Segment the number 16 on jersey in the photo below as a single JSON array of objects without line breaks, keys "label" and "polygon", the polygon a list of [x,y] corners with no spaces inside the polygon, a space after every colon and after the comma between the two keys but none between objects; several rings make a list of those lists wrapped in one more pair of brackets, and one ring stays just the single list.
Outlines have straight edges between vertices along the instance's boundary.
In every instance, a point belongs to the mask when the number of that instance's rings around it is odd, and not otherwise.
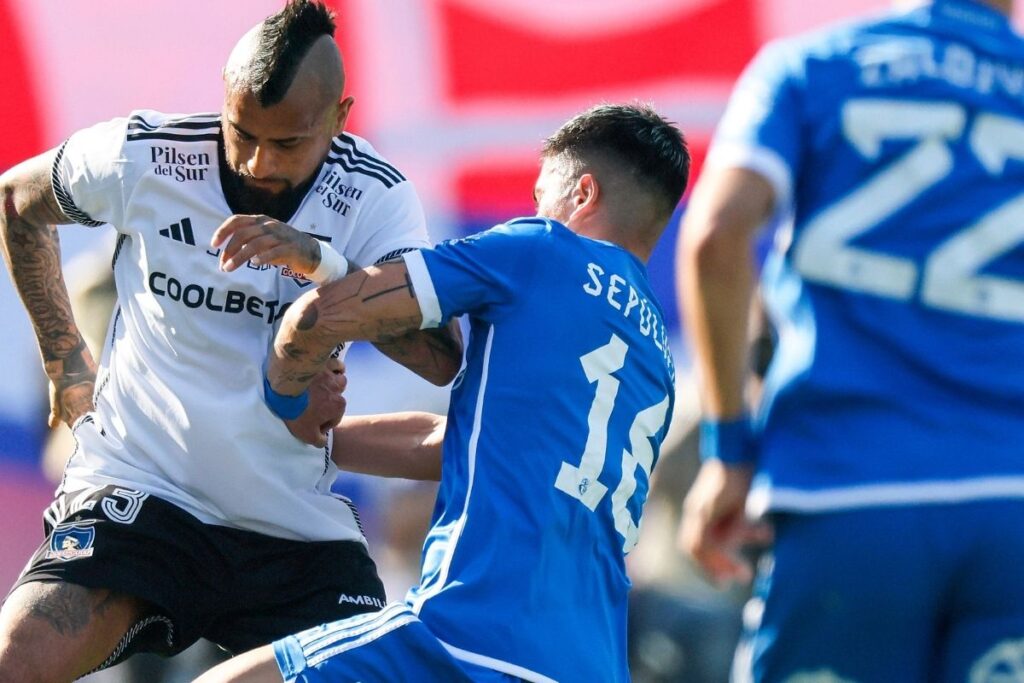
[{"label": "number 16 on jersey", "polygon": [[[609,456],[608,435],[610,421],[621,381],[612,374],[624,367],[628,350],[627,343],[613,333],[608,343],[580,357],[580,361],[588,382],[598,385],[588,415],[588,435],[581,461],[577,466],[563,461],[554,487],[575,498],[593,512],[608,493],[608,487],[598,480]],[[611,503],[616,531],[624,538],[622,549],[624,554],[630,552],[638,540],[640,517],[634,522],[627,506],[636,493],[638,467],[648,479],[654,463],[654,451],[651,440],[664,423],[669,405],[667,394],[661,401],[639,412],[635,417],[629,432],[629,447],[621,452],[621,480],[612,495]]]}]

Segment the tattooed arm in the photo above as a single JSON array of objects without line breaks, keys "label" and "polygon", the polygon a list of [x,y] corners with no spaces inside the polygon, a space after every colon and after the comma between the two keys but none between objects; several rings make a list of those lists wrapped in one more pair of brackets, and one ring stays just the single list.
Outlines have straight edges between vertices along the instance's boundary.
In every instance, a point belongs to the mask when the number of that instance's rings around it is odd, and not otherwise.
[{"label": "tattooed arm", "polygon": [[460,328],[456,320],[451,320],[446,327],[426,330],[417,330],[398,336],[383,336],[374,341],[375,347],[385,355],[437,386],[444,386],[453,380],[461,365],[463,348]]},{"label": "tattooed arm", "polygon": [[302,393],[338,343],[351,340],[387,341],[420,329],[422,315],[403,260],[366,268],[303,295],[290,307],[281,324],[268,363],[268,378],[273,389],[280,394],[294,396]]},{"label": "tattooed arm", "polygon": [[92,397],[96,371],[96,365],[75,323],[61,267],[60,247],[56,224],[72,223],[61,210],[53,194],[51,175],[56,149],[18,164],[0,177],[0,192],[4,206],[0,218],[0,240],[5,261],[20,297],[32,322],[46,373],[50,381],[50,427],[63,421],[70,425],[81,415],[93,409]]}]

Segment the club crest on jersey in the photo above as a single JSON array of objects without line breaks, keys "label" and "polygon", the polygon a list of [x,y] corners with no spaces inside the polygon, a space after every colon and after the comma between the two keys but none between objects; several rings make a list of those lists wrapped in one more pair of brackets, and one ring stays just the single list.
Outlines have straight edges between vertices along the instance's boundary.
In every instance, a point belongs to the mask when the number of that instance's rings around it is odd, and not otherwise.
[{"label": "club crest on jersey", "polygon": [[49,548],[45,554],[45,559],[56,559],[67,561],[92,556],[94,552],[93,544],[95,539],[95,528],[91,525],[76,523],[68,523],[57,526],[51,534]]},{"label": "club crest on jersey", "polygon": [[280,269],[280,275],[283,277],[287,277],[293,279],[298,286],[304,288],[312,283],[305,274],[296,271],[287,266],[282,266]]}]

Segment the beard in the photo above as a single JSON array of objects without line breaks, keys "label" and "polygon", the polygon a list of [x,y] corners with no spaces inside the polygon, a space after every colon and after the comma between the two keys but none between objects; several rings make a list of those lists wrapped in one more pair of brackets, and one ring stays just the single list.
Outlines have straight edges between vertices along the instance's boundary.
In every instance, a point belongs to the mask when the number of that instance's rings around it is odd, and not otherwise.
[{"label": "beard", "polygon": [[284,222],[288,220],[298,207],[313,182],[315,175],[297,186],[287,181],[282,182],[282,189],[275,191],[257,187],[248,184],[252,177],[225,166],[221,177],[225,196],[234,212],[244,214],[263,214]]}]

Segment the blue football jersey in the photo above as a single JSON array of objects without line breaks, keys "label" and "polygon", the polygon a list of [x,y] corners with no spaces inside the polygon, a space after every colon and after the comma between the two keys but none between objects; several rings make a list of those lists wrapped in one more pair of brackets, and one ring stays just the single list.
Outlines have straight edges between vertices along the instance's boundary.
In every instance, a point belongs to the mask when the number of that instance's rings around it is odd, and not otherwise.
[{"label": "blue football jersey", "polygon": [[623,557],[635,545],[650,474],[670,420],[674,397],[674,371],[662,312],[649,286],[644,264],[617,245],[581,237],[553,220],[529,218],[514,220],[472,237],[448,242],[404,257],[428,327],[467,313],[471,327],[465,367],[453,389],[443,452],[443,478],[423,554],[422,582],[406,598],[421,619],[457,657],[532,681],[628,681],[626,642],[627,577]]},{"label": "blue football jersey", "polygon": [[743,76],[716,134],[709,162],[753,169],[775,187],[782,223],[763,273],[763,294],[781,336],[758,419],[763,432],[751,508],[802,511],[1024,496],[1024,461],[1017,441],[1024,430],[1024,118],[1024,44],[999,12],[971,0],[939,0],[927,6],[766,46]]}]

